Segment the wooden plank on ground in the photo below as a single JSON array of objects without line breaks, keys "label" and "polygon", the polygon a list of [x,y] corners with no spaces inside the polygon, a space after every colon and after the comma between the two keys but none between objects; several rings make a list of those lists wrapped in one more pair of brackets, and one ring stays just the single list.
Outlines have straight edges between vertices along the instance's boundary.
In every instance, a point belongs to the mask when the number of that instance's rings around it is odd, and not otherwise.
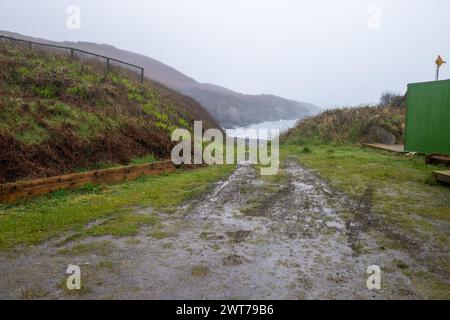
[{"label": "wooden plank on ground", "polygon": [[443,171],[437,171],[433,172],[433,174],[437,180],[442,182],[449,183],[450,185],[450,170],[445,170]]},{"label": "wooden plank on ground", "polygon": [[386,144],[374,143],[363,143],[363,145],[368,147],[385,150],[388,151],[399,153],[405,153],[404,145],[400,144],[390,145]]},{"label": "wooden plank on ground", "polygon": [[45,178],[9,183],[0,185],[0,203],[10,203],[20,199],[29,198],[64,189],[76,189],[88,183],[105,184],[133,180],[141,176],[148,175],[152,175],[175,172],[176,168],[171,161],[162,161],[160,162],[150,163],[92,171]]},{"label": "wooden plank on ground", "polygon": [[450,166],[450,155],[431,154],[426,157],[426,163],[428,164],[432,164],[436,163],[441,164],[448,166]]}]

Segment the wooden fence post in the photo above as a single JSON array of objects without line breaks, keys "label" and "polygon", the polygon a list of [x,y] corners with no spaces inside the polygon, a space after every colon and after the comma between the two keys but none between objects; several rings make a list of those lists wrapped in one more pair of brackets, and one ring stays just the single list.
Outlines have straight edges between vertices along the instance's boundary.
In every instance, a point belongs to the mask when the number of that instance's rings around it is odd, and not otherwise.
[{"label": "wooden fence post", "polygon": [[107,70],[108,74],[110,70],[110,60],[111,59],[107,58]]},{"label": "wooden fence post", "polygon": [[144,68],[141,68],[141,83],[145,82],[144,81]]}]

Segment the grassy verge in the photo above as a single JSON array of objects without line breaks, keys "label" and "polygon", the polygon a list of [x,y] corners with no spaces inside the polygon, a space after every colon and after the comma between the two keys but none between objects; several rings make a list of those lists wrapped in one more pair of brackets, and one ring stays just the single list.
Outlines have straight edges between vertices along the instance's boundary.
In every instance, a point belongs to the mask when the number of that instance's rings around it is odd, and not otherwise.
[{"label": "grassy verge", "polygon": [[[126,230],[125,234],[133,234],[140,224],[157,223],[147,217],[135,217],[130,215],[131,206],[149,206],[159,210],[169,211],[183,202],[198,196],[207,189],[209,185],[225,177],[234,170],[234,166],[213,166],[191,171],[179,171],[173,174],[143,177],[133,181],[121,184],[98,187],[89,186],[73,192],[62,191],[13,205],[0,205],[0,250],[10,249],[18,245],[30,245],[37,244],[52,237],[58,236],[65,232],[71,231],[80,232],[87,223],[103,218],[108,218],[107,223],[90,228],[92,235],[103,234],[108,231],[113,235],[122,235],[121,230]],[[126,229],[123,222],[131,222],[126,224]]]},{"label": "grassy verge", "polygon": [[443,167],[427,165],[422,157],[409,157],[371,149],[351,146],[343,146],[328,144],[297,145],[288,143],[282,146],[282,155],[296,155],[301,163],[312,169],[328,180],[337,188],[354,197],[360,196],[369,185],[376,190],[374,200],[375,210],[383,212],[385,216],[403,224],[409,221],[401,221],[401,217],[419,217],[425,219],[434,219],[450,221],[450,189],[433,181],[432,172],[443,168]]},{"label": "grassy verge", "polygon": [[426,165],[423,157],[410,157],[356,146],[327,143],[311,140],[304,140],[300,142],[296,139],[285,142],[281,147],[281,157],[293,156],[297,158],[301,164],[312,170],[325,179],[336,189],[344,192],[354,199],[358,199],[369,186],[374,190],[372,206],[373,212],[378,219],[401,234],[419,244],[418,248],[427,248],[426,252],[406,246],[402,240],[387,234],[382,245],[396,249],[406,249],[427,265],[427,272],[408,270],[405,274],[425,297],[432,298],[448,298],[450,294],[450,285],[445,279],[450,269],[450,261],[448,257],[448,249],[450,245],[450,235],[447,230],[450,223],[450,187],[437,184],[432,177],[432,172],[443,167]]}]

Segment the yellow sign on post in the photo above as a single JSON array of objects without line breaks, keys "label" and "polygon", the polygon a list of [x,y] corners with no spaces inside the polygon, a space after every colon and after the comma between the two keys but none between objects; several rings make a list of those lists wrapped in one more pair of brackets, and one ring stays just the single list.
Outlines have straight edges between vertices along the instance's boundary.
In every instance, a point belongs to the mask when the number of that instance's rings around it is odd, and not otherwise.
[{"label": "yellow sign on post", "polygon": [[439,55],[436,61],[436,63],[438,66],[439,67],[443,64],[447,62],[445,61],[444,61],[440,55]]},{"label": "yellow sign on post", "polygon": [[437,66],[436,75],[436,81],[440,80],[439,79],[439,70],[442,65],[446,63],[446,61],[444,61],[440,55],[439,55],[436,61],[435,61]]}]

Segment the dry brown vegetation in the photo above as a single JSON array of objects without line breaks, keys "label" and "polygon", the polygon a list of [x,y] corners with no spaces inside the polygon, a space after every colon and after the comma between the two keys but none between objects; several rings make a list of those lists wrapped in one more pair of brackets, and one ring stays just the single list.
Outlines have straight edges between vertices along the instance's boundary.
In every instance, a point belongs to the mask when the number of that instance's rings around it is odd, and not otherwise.
[{"label": "dry brown vegetation", "polygon": [[385,129],[396,136],[398,143],[403,142],[403,133],[405,125],[406,110],[404,97],[397,97],[389,106],[365,106],[359,107],[328,110],[316,116],[305,119],[299,122],[300,123],[285,136],[289,138],[296,137],[300,139],[309,139],[314,138],[326,142],[354,143],[369,142],[375,142],[371,136],[369,130],[370,127],[375,126]]},{"label": "dry brown vegetation", "polygon": [[109,75],[105,71],[105,66],[99,62],[78,61],[57,53],[0,43],[0,183],[21,179],[43,177],[112,164],[124,164],[135,158],[151,154],[159,158],[168,158],[173,144],[170,140],[170,134],[173,129],[179,127],[191,129],[194,120],[203,120],[204,128],[219,127],[215,120],[194,100],[179,94],[156,82],[147,79],[143,85],[131,79],[125,70],[115,69]]}]

